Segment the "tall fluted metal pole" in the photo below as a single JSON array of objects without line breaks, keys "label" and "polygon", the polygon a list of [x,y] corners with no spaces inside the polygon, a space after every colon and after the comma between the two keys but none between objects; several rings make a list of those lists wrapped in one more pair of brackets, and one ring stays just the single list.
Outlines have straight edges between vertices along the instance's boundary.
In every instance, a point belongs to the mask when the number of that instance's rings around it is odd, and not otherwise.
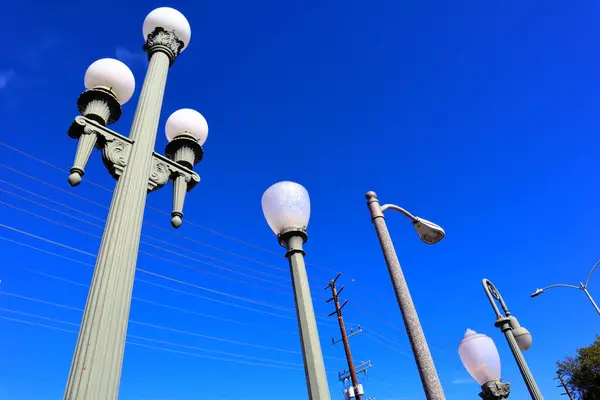
[{"label": "tall fluted metal pole", "polygon": [[314,310],[308,280],[304,257],[303,245],[308,237],[304,231],[294,229],[282,232],[279,236],[280,242],[287,250],[286,256],[289,261],[296,306],[297,316],[308,391],[310,400],[330,400],[330,394]]},{"label": "tall fluted metal pole", "polygon": [[427,400],[444,400],[445,396],[424,334],[411,296],[390,236],[380,204],[375,192],[368,192],[366,196],[368,205],[384,256],[403,319],[426,396]]},{"label": "tall fluted metal pole", "polygon": [[149,55],[149,65],[134,118],[129,137],[133,142],[127,165],[117,182],[100,247],[75,350],[64,397],[65,400],[116,400],[118,396],[135,271],[142,225],[159,119],[169,66],[180,52],[182,44],[172,32],[158,30],[149,36],[145,48]]}]

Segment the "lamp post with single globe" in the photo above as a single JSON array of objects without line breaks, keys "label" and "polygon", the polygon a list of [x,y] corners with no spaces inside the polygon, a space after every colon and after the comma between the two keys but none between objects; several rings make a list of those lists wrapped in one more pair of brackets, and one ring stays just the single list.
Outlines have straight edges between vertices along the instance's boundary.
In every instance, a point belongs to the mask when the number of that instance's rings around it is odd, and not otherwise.
[{"label": "lamp post with single globe", "polygon": [[281,246],[287,249],[286,256],[289,262],[296,306],[297,318],[301,342],[307,386],[310,400],[329,400],[330,396],[323,358],[304,259],[305,253],[302,246],[307,240],[306,230],[310,215],[310,201],[308,193],[304,187],[294,182],[282,181],[273,185],[266,190],[262,197],[262,207],[264,215],[269,226],[277,236]]},{"label": "lamp post with single globe", "polygon": [[580,282],[578,286],[566,284],[557,284],[551,285],[541,289],[537,289],[534,293],[529,296],[533,298],[541,295],[545,291],[552,288],[558,287],[562,287],[582,290],[586,295],[588,299],[598,314],[600,315],[600,309],[592,297],[588,290],[588,285],[591,277],[594,272],[600,263],[599,260],[592,268],[588,275],[587,279],[586,279],[585,283]]},{"label": "lamp post with single globe", "polygon": [[[482,284],[485,292],[495,313],[496,317],[495,326],[499,328],[504,334],[515,359],[530,394],[533,400],[543,400],[543,397],[531,373],[522,353],[530,348],[532,343],[532,337],[529,331],[520,325],[518,321],[509,311],[502,297],[494,285],[488,279],[483,279]],[[495,300],[500,303],[504,316],[499,310]]]},{"label": "lamp post with single globe", "polygon": [[427,244],[435,244],[444,238],[445,234],[441,227],[431,222],[413,215],[401,207],[391,204],[381,206],[375,192],[370,191],[366,195],[367,203],[379,240],[387,266],[412,349],[426,396],[427,400],[444,400],[445,396],[424,334],[405,278],[393,245],[384,217],[384,210],[391,209],[397,211],[409,218],[423,242]]},{"label": "lamp post with single globe", "polygon": [[505,400],[509,397],[510,391],[510,383],[503,383],[500,378],[501,376],[501,366],[499,354],[495,344],[492,339],[485,335],[476,333],[468,328],[459,346],[458,353],[463,364],[471,376],[481,385],[482,391],[479,395],[483,400]]},{"label": "lamp post with single globe", "polygon": [[135,85],[133,74],[122,62],[112,59],[101,59],[90,65],[85,75],[85,91],[78,99],[78,106],[81,116],[76,117],[69,130],[69,135],[79,140],[69,182],[73,186],[80,184],[87,162],[95,146],[101,150],[105,166],[117,181],[96,262],[64,396],[64,400],[100,399],[117,400],[119,388],[135,270],[147,193],[162,187],[170,180],[174,183],[172,222],[174,227],[180,226],[185,192],[193,188],[201,178],[191,169],[203,156],[202,146],[208,134],[208,127],[204,118],[197,112],[187,109],[175,111],[166,122],[166,132],[169,143],[166,148],[166,157],[154,152],[157,131],[168,70],[180,53],[188,45],[191,33],[189,24],[183,15],[174,9],[164,7],[152,11],[145,19],[143,27],[145,42],[144,49],[148,54],[149,64],[129,135],[123,136],[106,127],[119,119],[122,105],[132,97]]}]

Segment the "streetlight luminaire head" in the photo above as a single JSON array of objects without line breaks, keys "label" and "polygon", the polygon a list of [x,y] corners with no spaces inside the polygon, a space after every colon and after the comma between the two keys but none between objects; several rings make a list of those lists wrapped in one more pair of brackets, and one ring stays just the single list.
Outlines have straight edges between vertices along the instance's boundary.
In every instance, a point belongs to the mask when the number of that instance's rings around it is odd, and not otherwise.
[{"label": "streetlight luminaire head", "polygon": [[119,60],[108,58],[104,58],[96,61],[87,68],[84,79],[84,85],[87,90],[93,89],[97,87],[102,87],[109,88],[114,94],[121,105],[125,104],[132,96],[135,90],[135,79],[133,74],[127,66]]},{"label": "streetlight luminaire head", "polygon": [[197,111],[190,109],[180,109],[171,114],[167,120],[165,127],[166,136],[169,142],[178,136],[183,135],[187,135],[193,137],[202,146],[206,141],[208,134],[208,127],[206,119]]},{"label": "streetlight luminaire head", "polygon": [[536,289],[536,291],[529,296],[532,298],[536,297],[544,293],[544,290],[542,289]]},{"label": "streetlight luminaire head", "polygon": [[145,19],[143,25],[143,32],[144,40],[147,40],[149,34],[153,33],[156,28],[161,28],[167,31],[173,31],[178,39],[182,41],[184,45],[181,51],[183,51],[189,44],[191,37],[191,28],[189,23],[183,14],[177,10],[169,7],[160,7],[150,12]]},{"label": "streetlight luminaire head", "polygon": [[279,235],[283,230],[290,229],[306,230],[310,217],[310,199],[307,190],[301,185],[297,183],[288,181],[283,181],[274,184],[265,191],[262,197],[262,209],[265,217],[268,224],[275,234]]},{"label": "streetlight luminaire head", "polygon": [[468,328],[459,346],[458,351],[461,361],[471,376],[482,386],[488,382],[500,380],[501,372],[501,366],[499,354],[496,346],[492,339],[483,334],[479,334],[473,331]]},{"label": "streetlight luminaire head", "polygon": [[427,244],[434,244],[440,241],[445,237],[445,233],[443,229],[438,225],[434,223],[419,217],[418,217],[413,221],[413,225],[423,242]]}]

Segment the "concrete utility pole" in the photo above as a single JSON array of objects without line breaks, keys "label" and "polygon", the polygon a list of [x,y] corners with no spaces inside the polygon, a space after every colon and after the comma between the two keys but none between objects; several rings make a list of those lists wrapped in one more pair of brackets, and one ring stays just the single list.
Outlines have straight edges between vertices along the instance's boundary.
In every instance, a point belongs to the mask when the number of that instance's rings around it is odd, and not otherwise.
[{"label": "concrete utility pole", "polygon": [[[340,341],[344,343],[344,348],[348,366],[348,374],[352,384],[354,396],[356,400],[361,400],[363,393],[362,385],[358,382],[356,369],[353,361],[349,343],[349,336],[346,331],[342,313],[342,308],[346,305],[348,301],[345,301],[341,306],[339,300],[339,294],[343,291],[344,287],[341,288],[338,293],[336,286],[336,282],[341,274],[338,274],[335,279],[331,280],[329,284],[325,288],[324,290],[331,289],[332,294],[332,298],[327,301],[328,302],[334,301],[335,311],[329,316],[337,315],[338,322],[340,329],[341,337]],[[361,332],[360,326],[358,331],[349,335],[352,336],[357,333]],[[332,339],[332,344],[339,343]],[[348,378],[342,378],[343,373],[339,378],[345,380]]]},{"label": "concrete utility pole", "polygon": [[559,380],[561,384],[556,387],[563,387],[565,391],[565,393],[562,393],[562,395],[567,394],[570,400],[574,400],[574,399],[567,385],[564,381],[562,375],[559,373],[557,373],[557,378],[553,378]]}]

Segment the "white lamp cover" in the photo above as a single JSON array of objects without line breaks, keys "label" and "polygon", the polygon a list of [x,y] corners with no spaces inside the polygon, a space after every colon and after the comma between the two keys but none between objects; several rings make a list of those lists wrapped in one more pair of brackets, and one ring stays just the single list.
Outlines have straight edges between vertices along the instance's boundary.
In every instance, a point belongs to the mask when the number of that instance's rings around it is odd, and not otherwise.
[{"label": "white lamp cover", "polygon": [[468,328],[459,346],[458,351],[461,361],[471,376],[481,385],[494,380],[500,380],[501,372],[501,367],[499,353],[492,339],[485,335],[476,333]]},{"label": "white lamp cover", "polygon": [[133,74],[129,68],[125,64],[118,60],[110,58],[104,58],[96,61],[89,66],[85,73],[84,82],[85,88],[89,90],[99,86],[103,86],[111,88],[117,97],[117,99],[121,105],[125,104],[132,96],[135,90],[135,79]]},{"label": "white lamp cover", "polygon": [[166,123],[165,128],[166,136],[169,142],[177,136],[184,133],[193,136],[201,146],[206,142],[208,134],[208,124],[204,117],[198,112],[192,109],[180,109],[171,114]]},{"label": "white lamp cover", "polygon": [[310,216],[310,200],[307,190],[301,185],[297,183],[288,181],[283,181],[274,184],[265,191],[262,197],[262,206],[263,212],[268,224],[275,234],[279,234],[283,229],[290,228],[306,229]]},{"label": "white lamp cover", "polygon": [[160,7],[150,12],[145,19],[143,25],[143,30],[144,40],[147,40],[148,35],[153,32],[155,28],[160,27],[167,31],[174,31],[175,34],[184,44],[182,51],[188,46],[191,38],[191,28],[185,16],[177,10],[169,7]]}]

